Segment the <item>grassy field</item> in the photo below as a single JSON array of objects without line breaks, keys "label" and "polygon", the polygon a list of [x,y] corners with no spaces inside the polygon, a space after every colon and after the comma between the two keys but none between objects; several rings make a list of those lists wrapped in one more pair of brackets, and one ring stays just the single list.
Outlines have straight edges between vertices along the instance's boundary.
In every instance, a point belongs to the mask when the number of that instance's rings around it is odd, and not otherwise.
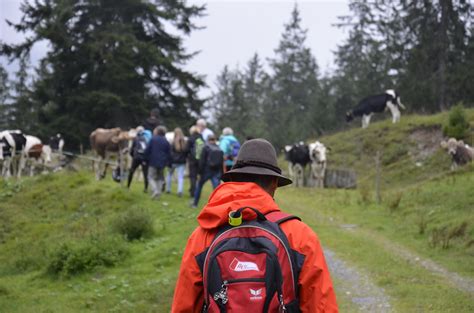
[{"label": "grassy field", "polygon": [[[321,190],[285,187],[278,191],[276,200],[282,208],[299,216],[317,231],[323,245],[348,264],[369,274],[372,281],[386,292],[394,312],[474,312],[474,294],[463,290],[446,277],[423,267],[420,260],[432,260],[449,273],[456,273],[463,277],[474,279],[474,169],[472,165],[453,173],[449,172],[450,161],[445,152],[431,146],[420,146],[420,140],[438,132],[447,115],[437,115],[426,117],[414,116],[402,118],[402,122],[395,126],[386,121],[370,125],[369,131],[353,129],[319,139],[331,147],[330,166],[337,168],[352,168],[357,171],[359,188],[354,190]],[[153,201],[142,192],[142,183],[135,183],[129,191],[109,179],[97,182],[90,171],[49,174],[17,181],[0,181],[0,312],[168,312],[181,257],[187,237],[196,226],[195,216],[199,212],[188,207],[188,199],[166,194],[158,201]],[[138,240],[125,240],[120,221],[139,226],[145,221],[152,221],[154,232]],[[374,178],[373,153],[383,147],[382,186],[382,202],[376,204],[373,185]],[[358,308],[344,288],[342,280],[334,279],[341,312],[357,312]],[[203,193],[203,203],[210,191],[209,184]],[[469,119],[474,123],[474,110],[469,110]]]}]

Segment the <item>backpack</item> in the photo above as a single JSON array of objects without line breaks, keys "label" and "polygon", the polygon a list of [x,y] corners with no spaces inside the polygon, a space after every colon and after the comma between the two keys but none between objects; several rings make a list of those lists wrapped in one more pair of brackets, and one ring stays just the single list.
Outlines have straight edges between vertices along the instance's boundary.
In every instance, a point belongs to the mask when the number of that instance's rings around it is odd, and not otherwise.
[{"label": "backpack", "polygon": [[207,164],[212,170],[216,170],[222,168],[224,160],[224,154],[222,150],[216,145],[208,145],[209,149],[207,156]]},{"label": "backpack", "polygon": [[[209,247],[196,257],[203,276],[204,296],[204,303],[203,312],[285,312],[289,313],[300,312],[297,287],[299,274],[305,257],[291,248],[287,238],[279,225],[287,220],[300,218],[276,211],[264,215],[259,211],[250,207],[243,207],[229,214],[229,225],[225,225],[220,228]],[[258,215],[256,219],[241,222],[242,210],[251,209]]]},{"label": "backpack", "polygon": [[196,160],[199,160],[203,149],[205,145],[205,144],[204,140],[200,137],[197,137],[194,144],[193,150],[193,154]]},{"label": "backpack", "polygon": [[146,148],[147,146],[147,140],[145,136],[143,135],[139,135],[136,140],[136,143],[134,147],[134,156],[135,158],[144,157]]},{"label": "backpack", "polygon": [[240,149],[240,143],[238,141],[234,141],[230,144],[231,156],[230,154],[230,159],[232,160],[236,158]]},{"label": "backpack", "polygon": [[147,143],[151,140],[152,136],[153,136],[151,131],[146,129],[144,131],[143,129],[142,136],[145,137]]}]

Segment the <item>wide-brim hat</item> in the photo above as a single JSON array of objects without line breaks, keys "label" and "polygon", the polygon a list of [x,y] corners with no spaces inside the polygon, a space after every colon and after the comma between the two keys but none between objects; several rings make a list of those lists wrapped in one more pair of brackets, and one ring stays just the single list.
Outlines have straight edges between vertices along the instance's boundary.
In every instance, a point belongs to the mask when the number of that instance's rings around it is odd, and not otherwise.
[{"label": "wide-brim hat", "polygon": [[282,171],[278,166],[276,152],[271,143],[264,139],[253,139],[244,142],[240,149],[232,169],[222,175],[222,180],[226,182],[231,180],[231,175],[235,173],[261,175],[270,176],[274,176],[278,178],[278,187],[288,185],[292,183],[292,180],[282,175]]}]

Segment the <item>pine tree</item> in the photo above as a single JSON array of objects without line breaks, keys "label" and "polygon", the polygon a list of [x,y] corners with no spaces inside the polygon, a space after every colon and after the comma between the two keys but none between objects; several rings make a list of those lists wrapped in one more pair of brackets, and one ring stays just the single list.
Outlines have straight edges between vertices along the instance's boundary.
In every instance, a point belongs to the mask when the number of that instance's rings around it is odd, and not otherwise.
[{"label": "pine tree", "polygon": [[10,96],[10,84],[9,80],[8,73],[4,67],[0,63],[0,130],[3,130],[9,128],[9,107],[8,100]]},{"label": "pine tree", "polygon": [[[317,105],[317,98],[319,89],[318,82],[318,66],[309,48],[305,46],[306,36],[307,31],[301,27],[301,20],[297,6],[295,5],[289,23],[284,26],[285,28],[274,58],[269,60],[273,72],[270,85],[271,93],[266,101],[265,112],[266,124],[269,128],[269,138],[277,148],[282,148],[285,144],[309,138],[314,132],[316,122],[310,113],[318,110],[312,107]],[[284,131],[274,125],[285,125]]]},{"label": "pine tree", "polygon": [[19,68],[15,75],[15,79],[13,82],[13,88],[14,94],[12,97],[12,101],[10,113],[10,126],[15,129],[19,129],[28,134],[35,133],[34,130],[37,128],[38,122],[36,111],[32,104],[31,97],[31,92],[29,88],[29,83],[28,79],[29,75],[29,64],[26,57],[21,57],[19,64]]},{"label": "pine tree", "polygon": [[32,36],[19,45],[2,45],[2,53],[15,59],[28,54],[33,44],[40,40],[47,40],[52,48],[41,62],[43,67],[35,84],[40,90],[33,90],[34,102],[40,105],[40,122],[51,132],[63,132],[76,144],[80,141],[85,141],[90,131],[97,127],[136,126],[148,115],[151,108],[158,107],[165,123],[170,127],[185,123],[191,119],[192,114],[199,114],[203,101],[197,97],[197,89],[203,85],[202,78],[185,70],[183,66],[194,54],[186,52],[183,46],[183,37],[189,35],[196,27],[191,20],[201,15],[204,7],[189,5],[182,1],[102,0],[73,1],[59,0],[43,1],[22,5],[23,17],[19,24],[11,24],[18,32],[32,32]]},{"label": "pine tree", "polygon": [[461,100],[457,94],[457,86],[451,82],[459,75],[459,66],[463,61],[467,48],[468,36],[467,27],[471,22],[470,10],[471,6],[469,2],[448,0],[428,1],[417,0],[408,2],[401,2],[405,13],[403,17],[406,28],[410,30],[407,42],[409,50],[405,73],[402,78],[402,85],[412,102],[417,104],[419,109],[432,112],[445,109],[451,104]]}]

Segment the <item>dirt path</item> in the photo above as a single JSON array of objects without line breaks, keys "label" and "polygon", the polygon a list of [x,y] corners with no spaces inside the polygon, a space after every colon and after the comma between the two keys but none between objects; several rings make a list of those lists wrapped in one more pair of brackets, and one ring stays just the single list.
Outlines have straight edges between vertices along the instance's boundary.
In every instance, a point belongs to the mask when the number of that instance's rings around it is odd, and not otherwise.
[{"label": "dirt path", "polygon": [[385,293],[383,289],[377,286],[370,280],[368,275],[337,258],[333,252],[325,248],[324,250],[326,259],[332,276],[340,282],[338,292],[343,292],[357,307],[362,312],[372,312],[379,313],[392,312],[389,298]]}]

